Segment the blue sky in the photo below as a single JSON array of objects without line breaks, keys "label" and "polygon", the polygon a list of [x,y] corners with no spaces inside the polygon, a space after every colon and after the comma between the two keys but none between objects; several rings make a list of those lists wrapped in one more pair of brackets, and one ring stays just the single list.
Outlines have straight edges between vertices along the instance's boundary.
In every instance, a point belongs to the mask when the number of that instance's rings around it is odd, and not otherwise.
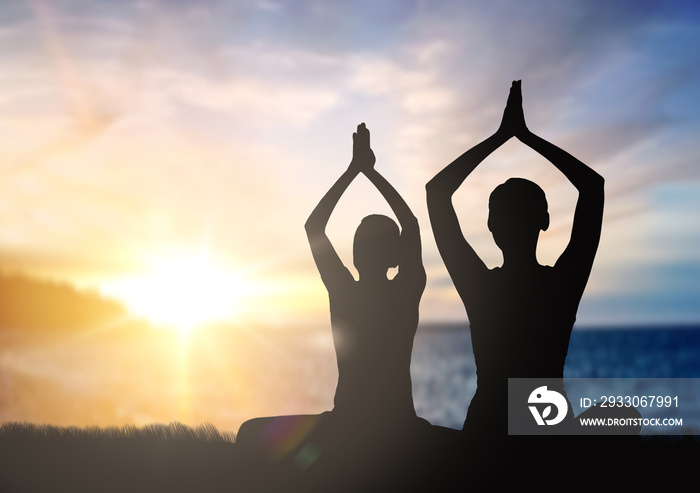
[{"label": "blue sky", "polygon": [[[696,143],[700,128],[700,6],[693,2],[597,1],[357,1],[233,1],[35,1],[5,2],[0,11],[0,118],[1,140],[0,259],[6,268],[93,286],[121,298],[163,258],[182,259],[206,250],[229,281],[231,303],[246,306],[237,314],[249,323],[327,324],[327,298],[314,267],[302,226],[317,201],[350,161],[351,133],[360,121],[368,123],[379,169],[400,191],[420,220],[429,281],[421,307],[422,320],[463,320],[465,314],[435,248],[425,207],[424,184],[439,170],[497,128],[512,79],[522,79],[526,120],[531,130],[572,153],[606,178],[606,208],[602,242],[578,317],[580,324],[700,323],[700,152]],[[512,175],[537,180],[547,193],[553,226],[540,237],[539,261],[552,264],[567,243],[576,192],[547,162],[511,141],[480,166],[456,197],[464,233],[491,267],[499,264],[500,256],[486,228],[486,201],[491,189]],[[330,224],[330,236],[349,265],[352,232],[364,214],[389,210],[365,182],[358,181],[343,200]]]}]

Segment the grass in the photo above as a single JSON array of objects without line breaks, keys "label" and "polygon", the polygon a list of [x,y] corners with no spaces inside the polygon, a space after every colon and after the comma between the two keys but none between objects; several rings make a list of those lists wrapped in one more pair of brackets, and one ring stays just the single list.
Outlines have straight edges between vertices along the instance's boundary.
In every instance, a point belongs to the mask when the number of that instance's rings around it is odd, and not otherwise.
[{"label": "grass", "polygon": [[219,431],[214,425],[207,423],[194,428],[175,422],[168,425],[158,424],[148,425],[140,428],[135,426],[115,427],[65,427],[16,422],[0,425],[0,440],[50,440],[128,440],[141,441],[166,440],[176,442],[203,442],[207,443],[218,442],[235,444],[235,433]]},{"label": "grass", "polygon": [[[386,449],[374,455],[363,453],[364,469],[342,452],[326,471],[295,460],[261,461],[237,444],[233,434],[220,431],[208,424],[193,428],[180,424],[99,428],[60,427],[25,423],[7,423],[0,426],[0,493],[83,492],[168,493],[324,491],[452,491],[447,485],[458,484],[458,492],[473,485],[525,486],[531,478],[544,474],[551,478],[565,478],[567,484],[581,482],[624,486],[673,485],[672,479],[693,469],[700,456],[700,435],[667,436],[647,434],[637,437],[510,437],[486,447],[471,443],[439,453],[424,454],[421,459],[392,463],[392,458],[404,453],[403,446]],[[367,451],[375,450],[375,444],[369,444]],[[364,473],[363,482],[354,481]],[[391,477],[385,473],[390,470],[396,473]]]},{"label": "grass", "polygon": [[20,492],[151,492],[239,491],[245,473],[232,434],[223,433],[208,425],[191,428],[178,423],[167,425],[155,425],[138,428],[130,426],[122,428],[91,428],[60,427],[22,423],[10,423],[0,426],[0,491],[9,493]]}]

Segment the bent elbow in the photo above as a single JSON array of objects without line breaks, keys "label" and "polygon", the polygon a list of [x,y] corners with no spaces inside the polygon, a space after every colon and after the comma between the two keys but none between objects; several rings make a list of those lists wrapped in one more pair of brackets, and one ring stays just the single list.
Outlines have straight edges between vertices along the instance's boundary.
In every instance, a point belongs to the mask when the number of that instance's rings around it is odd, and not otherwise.
[{"label": "bent elbow", "polygon": [[585,187],[579,189],[579,197],[583,199],[583,197],[588,204],[596,203],[603,204],[605,197],[604,185],[605,181],[603,177],[594,172],[588,179]]},{"label": "bent elbow", "polygon": [[434,203],[446,195],[443,187],[441,183],[434,178],[426,184],[426,196],[428,204]]},{"label": "bent elbow", "polygon": [[427,195],[429,201],[441,200],[442,199],[451,200],[452,195],[454,194],[458,187],[458,183],[453,180],[449,180],[447,176],[440,174],[438,174],[429,181],[425,186]]},{"label": "bent elbow", "polygon": [[596,186],[602,190],[604,189],[605,181],[605,180],[601,174],[595,173],[596,179]]},{"label": "bent elbow", "polygon": [[436,183],[434,180],[426,184],[426,200],[428,209],[431,214],[438,211],[442,211],[450,209],[452,206],[452,193],[448,192],[440,182]]},{"label": "bent elbow", "polygon": [[596,192],[600,195],[601,199],[603,199],[605,194],[604,190],[605,188],[605,180],[600,174],[596,173],[595,176],[595,188]]},{"label": "bent elbow", "polygon": [[591,169],[588,170],[590,171],[585,177],[585,181],[580,182],[577,187],[580,192],[590,196],[599,195],[601,196],[604,195],[604,191],[605,179],[599,174]]},{"label": "bent elbow", "polygon": [[433,178],[433,179],[426,183],[425,187],[427,195],[430,196],[436,194],[439,190],[439,184],[437,183],[435,178]]},{"label": "bent elbow", "polygon": [[313,218],[310,218],[305,222],[304,227],[306,232],[309,237],[313,236],[317,232],[319,228],[318,227],[317,221],[314,221]]}]

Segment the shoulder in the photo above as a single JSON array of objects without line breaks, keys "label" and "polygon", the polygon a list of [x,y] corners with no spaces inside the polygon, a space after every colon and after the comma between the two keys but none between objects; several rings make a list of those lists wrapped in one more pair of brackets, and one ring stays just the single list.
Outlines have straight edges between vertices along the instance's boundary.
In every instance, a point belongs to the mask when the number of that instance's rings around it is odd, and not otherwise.
[{"label": "shoulder", "polygon": [[499,279],[505,276],[507,274],[500,266],[489,269],[488,268],[481,272],[481,276],[471,276],[474,278],[474,282],[479,282],[485,279]]},{"label": "shoulder", "polygon": [[411,287],[419,288],[423,290],[427,281],[427,276],[424,268],[422,266],[418,269],[404,270],[402,273],[401,268],[396,276],[390,281],[390,285],[396,288],[402,288],[407,289]]},{"label": "shoulder", "polygon": [[344,266],[335,275],[329,276],[322,276],[322,279],[327,290],[330,294],[347,292],[355,288],[358,283],[354,278],[350,271]]}]

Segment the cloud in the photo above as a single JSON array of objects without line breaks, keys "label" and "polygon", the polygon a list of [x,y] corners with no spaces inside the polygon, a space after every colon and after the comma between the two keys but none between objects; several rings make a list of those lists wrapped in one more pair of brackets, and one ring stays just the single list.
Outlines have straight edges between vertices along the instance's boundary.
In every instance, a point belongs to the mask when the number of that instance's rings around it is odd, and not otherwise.
[{"label": "cloud", "polygon": [[[423,226],[425,261],[440,288],[429,306],[439,307],[450,286],[429,231],[423,186],[437,171],[498,128],[511,79],[523,78],[526,118],[532,130],[575,155],[605,176],[607,185],[606,224],[616,236],[601,245],[600,279],[592,278],[592,287],[614,281],[613,260],[623,262],[620,235],[635,217],[645,221],[659,205],[647,199],[659,184],[699,179],[697,145],[698,55],[692,19],[657,3],[539,2],[358,2],[351,4],[299,2],[293,7],[283,2],[228,3],[212,1],[193,6],[190,2],[60,3],[41,13],[15,8],[0,20],[1,58],[9,68],[0,78],[0,128],[6,132],[0,171],[8,189],[0,203],[1,245],[6,252],[26,251],[35,261],[41,253],[68,265],[70,256],[92,269],[100,256],[117,265],[141,249],[208,241],[244,262],[265,263],[276,276],[297,269],[313,275],[301,224],[349,160],[353,126],[365,120],[371,130],[379,168],[408,201]],[[455,199],[465,233],[490,265],[501,259],[485,226],[487,193],[512,175],[531,177],[543,186],[550,201],[553,226],[542,238],[542,257],[550,264],[567,243],[576,192],[547,161],[511,141],[476,170]],[[347,244],[358,215],[385,204],[360,180],[340,204],[331,227],[339,244]],[[659,213],[667,218],[683,204],[677,204]],[[651,239],[639,237],[639,243],[650,249]],[[687,258],[689,252],[673,250],[678,257]],[[639,262],[661,262],[650,255]]]},{"label": "cloud", "polygon": [[237,114],[238,118],[252,124],[263,124],[268,127],[280,126],[285,127],[306,126],[321,113],[331,108],[337,103],[338,95],[335,90],[322,87],[308,87],[288,85],[280,81],[250,77],[242,77],[227,81],[218,81],[192,74],[172,73],[162,73],[155,76],[153,87],[160,93],[159,97],[171,97],[177,102],[218,112]]}]

